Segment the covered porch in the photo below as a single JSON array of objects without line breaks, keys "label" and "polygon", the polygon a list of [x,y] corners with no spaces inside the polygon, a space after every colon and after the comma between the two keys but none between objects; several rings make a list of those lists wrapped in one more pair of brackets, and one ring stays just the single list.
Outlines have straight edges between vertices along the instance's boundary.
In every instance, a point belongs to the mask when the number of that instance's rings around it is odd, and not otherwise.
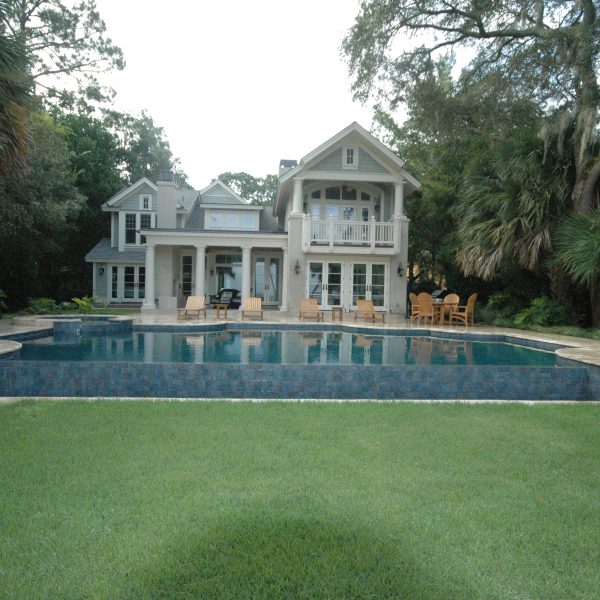
[{"label": "covered porch", "polygon": [[154,230],[147,236],[146,253],[146,289],[143,310],[172,309],[184,305],[188,295],[204,296],[207,300],[222,289],[233,289],[239,291],[242,302],[246,297],[257,296],[263,300],[264,305],[287,310],[287,280],[289,269],[286,236],[267,235],[245,239],[221,234],[206,234],[194,236],[188,232],[184,234]]}]

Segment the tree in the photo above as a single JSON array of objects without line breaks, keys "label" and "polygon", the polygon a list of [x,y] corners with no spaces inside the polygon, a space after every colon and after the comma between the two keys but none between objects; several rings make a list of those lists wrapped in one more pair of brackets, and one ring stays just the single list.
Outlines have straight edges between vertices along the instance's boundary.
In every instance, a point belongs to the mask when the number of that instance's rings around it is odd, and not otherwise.
[{"label": "tree", "polygon": [[75,178],[70,162],[70,155],[63,128],[56,124],[48,114],[33,112],[30,116],[31,146],[26,176],[21,178],[9,172],[0,178],[0,247],[2,255],[2,267],[0,271],[0,288],[6,292],[12,305],[22,307],[27,297],[51,296],[57,299],[63,299],[61,292],[64,274],[62,259],[69,230],[71,229],[70,220],[78,214],[84,199],[75,186]]},{"label": "tree", "polygon": [[[31,82],[27,73],[27,61],[25,52],[22,45],[17,41],[6,37],[0,33],[0,174],[4,173],[7,169],[23,167],[28,148],[28,138],[27,121],[28,109],[31,102]],[[0,0],[0,17],[7,12],[7,0]]]},{"label": "tree", "polygon": [[88,97],[97,99],[103,97],[95,75],[115,68],[122,69],[125,64],[122,52],[106,35],[106,27],[97,9],[95,0],[80,0],[69,7],[63,0],[4,0],[5,7],[0,24],[0,32],[23,45],[30,58],[31,76],[37,86],[45,89],[48,96],[64,96],[69,94],[64,90],[59,90],[55,87],[57,76],[67,76],[75,79],[80,90]]},{"label": "tree", "polygon": [[226,172],[217,176],[221,181],[230,187],[243,198],[253,204],[258,205],[269,206],[273,204],[277,191],[278,176],[272,175],[267,175],[263,178],[258,178],[243,172],[234,173],[230,172]]},{"label": "tree", "polygon": [[122,162],[120,167],[130,185],[142,177],[156,179],[161,171],[174,171],[179,186],[189,187],[187,175],[181,170],[178,158],[174,157],[163,128],[156,125],[153,120],[145,111],[139,117],[115,111],[105,111],[104,123],[108,130],[118,137],[122,153]]},{"label": "tree", "polygon": [[[522,97],[533,97],[563,132],[572,122],[575,180],[571,195],[574,209],[578,212],[591,212],[594,202],[594,193],[600,174],[600,158],[597,145],[598,107],[600,96],[597,76],[600,50],[600,22],[596,0],[507,0],[501,3],[490,0],[475,2],[467,0],[363,0],[356,22],[342,43],[354,78],[353,88],[358,98],[364,99],[373,93],[376,82],[382,81],[378,91],[394,105],[402,99],[402,90],[429,69],[432,59],[446,49],[473,48],[477,54],[463,74],[463,81],[491,74],[506,80],[519,90]],[[416,44],[395,57],[392,50],[401,37],[403,42],[409,37],[416,39]]]}]

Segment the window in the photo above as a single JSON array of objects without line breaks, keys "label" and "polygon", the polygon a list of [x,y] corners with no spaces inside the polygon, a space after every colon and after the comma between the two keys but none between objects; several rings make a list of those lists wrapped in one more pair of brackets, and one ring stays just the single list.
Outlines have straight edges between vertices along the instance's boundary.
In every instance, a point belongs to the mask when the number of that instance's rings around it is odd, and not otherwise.
[{"label": "window", "polygon": [[111,291],[111,296],[114,300],[118,298],[118,267],[116,266],[112,266],[112,270]]},{"label": "window", "polygon": [[[140,217],[140,229],[142,230],[151,228],[151,214],[141,214]],[[141,238],[141,244],[145,244],[146,242],[146,237],[142,235]]]},{"label": "window", "polygon": [[242,229],[247,230],[252,230],[254,227],[254,216],[249,214],[246,214],[242,215]]},{"label": "window", "polygon": [[319,220],[321,215],[321,205],[319,204],[312,204],[310,208],[311,212],[311,217],[314,219]]},{"label": "window", "polygon": [[329,200],[338,200],[340,199],[340,195],[341,189],[340,187],[328,187],[325,191],[325,198]]},{"label": "window", "polygon": [[140,210],[151,210],[152,208],[152,196],[150,195],[141,195],[140,198]]},{"label": "window", "polygon": [[237,229],[238,229],[238,216],[234,214],[227,214],[226,217],[226,228],[230,230]]},{"label": "window", "polygon": [[357,192],[356,188],[352,188],[345,185],[342,188],[342,200],[356,200],[357,198]]},{"label": "window", "polygon": [[343,148],[342,153],[342,168],[351,169],[358,169],[358,151],[357,147],[352,146],[348,146]]},{"label": "window", "polygon": [[136,244],[136,213],[127,213],[125,216],[125,244]]},{"label": "window", "polygon": [[211,213],[210,226],[211,229],[221,229],[223,226],[223,214],[221,213]]}]

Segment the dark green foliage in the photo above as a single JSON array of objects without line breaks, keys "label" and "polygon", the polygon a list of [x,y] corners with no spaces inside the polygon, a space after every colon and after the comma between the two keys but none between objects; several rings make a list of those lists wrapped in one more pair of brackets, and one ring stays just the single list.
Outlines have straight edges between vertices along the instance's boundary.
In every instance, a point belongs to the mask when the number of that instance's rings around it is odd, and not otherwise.
[{"label": "dark green foliage", "polygon": [[538,325],[542,326],[561,325],[566,322],[566,313],[564,307],[547,297],[543,296],[533,300],[529,307],[518,313],[514,320],[516,325],[521,326],[525,326]]}]

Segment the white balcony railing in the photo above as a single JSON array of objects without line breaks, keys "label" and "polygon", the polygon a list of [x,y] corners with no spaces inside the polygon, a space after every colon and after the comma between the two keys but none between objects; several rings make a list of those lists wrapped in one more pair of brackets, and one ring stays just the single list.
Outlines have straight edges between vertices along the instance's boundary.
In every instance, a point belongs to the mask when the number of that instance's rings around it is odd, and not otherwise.
[{"label": "white balcony railing", "polygon": [[358,221],[314,220],[307,216],[304,223],[304,245],[306,250],[312,245],[327,245],[331,247],[338,245],[361,246],[382,247],[396,247],[398,243],[399,231],[396,222]]}]

